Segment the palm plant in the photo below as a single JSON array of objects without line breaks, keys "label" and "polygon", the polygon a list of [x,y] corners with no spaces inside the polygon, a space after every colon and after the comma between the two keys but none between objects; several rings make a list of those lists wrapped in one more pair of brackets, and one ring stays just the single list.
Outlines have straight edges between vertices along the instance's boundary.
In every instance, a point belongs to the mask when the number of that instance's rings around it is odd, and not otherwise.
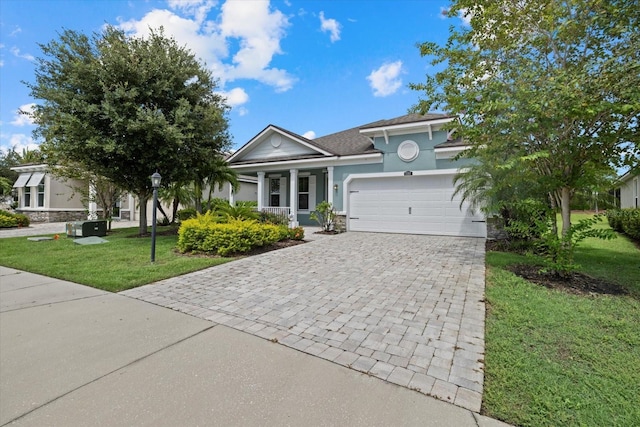
[{"label": "palm plant", "polygon": [[161,205],[160,203],[158,207],[168,223],[174,224],[177,218],[177,213],[180,205],[187,205],[192,204],[195,198],[194,189],[190,186],[182,182],[173,182],[158,190],[158,196],[160,201],[167,204],[171,204],[172,208],[172,214],[170,220]]}]

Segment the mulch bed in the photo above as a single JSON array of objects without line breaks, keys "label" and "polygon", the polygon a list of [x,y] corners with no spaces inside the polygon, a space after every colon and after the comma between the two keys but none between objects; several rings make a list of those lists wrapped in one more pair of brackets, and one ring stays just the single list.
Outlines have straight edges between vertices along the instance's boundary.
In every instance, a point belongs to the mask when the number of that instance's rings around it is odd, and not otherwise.
[{"label": "mulch bed", "polygon": [[540,271],[542,267],[538,266],[521,264],[508,267],[508,270],[530,282],[547,287],[547,288],[561,290],[571,294],[582,295],[604,294],[613,295],[622,295],[629,294],[627,290],[615,284],[577,272],[571,273],[566,278],[558,276],[554,274]]},{"label": "mulch bed", "polygon": [[[552,289],[560,290],[571,294],[587,296],[597,294],[620,295],[628,294],[627,290],[619,285],[581,273],[575,272],[568,274],[566,277],[543,271],[541,266],[525,264],[518,264],[507,267],[507,269],[518,276],[523,278],[530,282]],[[486,251],[509,251],[507,246],[504,242],[488,240],[486,246]]]}]

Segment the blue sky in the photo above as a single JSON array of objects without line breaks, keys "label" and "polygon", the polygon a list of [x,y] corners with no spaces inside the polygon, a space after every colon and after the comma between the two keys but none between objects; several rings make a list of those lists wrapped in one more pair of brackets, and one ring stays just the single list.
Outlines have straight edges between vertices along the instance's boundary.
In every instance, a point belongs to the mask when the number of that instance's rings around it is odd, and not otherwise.
[{"label": "blue sky", "polygon": [[229,119],[234,148],[239,148],[269,124],[274,124],[308,137],[321,136],[377,120],[403,115],[418,99],[420,94],[407,88],[408,83],[423,82],[426,74],[436,71],[429,67],[427,59],[420,57],[416,44],[425,41],[446,42],[449,25],[466,25],[460,18],[446,18],[443,14],[448,1],[412,0],[230,0],[224,1],[196,0],[4,0],[0,4],[0,149],[36,147],[38,142],[32,139],[33,126],[26,116],[17,116],[17,110],[28,110],[34,102],[22,80],[32,81],[34,76],[34,58],[42,55],[38,45],[53,40],[61,29],[66,28],[89,34],[100,30],[106,24],[118,26],[133,35],[145,35],[150,27],[164,26],[165,32],[194,52],[220,81],[219,88],[232,108]]}]

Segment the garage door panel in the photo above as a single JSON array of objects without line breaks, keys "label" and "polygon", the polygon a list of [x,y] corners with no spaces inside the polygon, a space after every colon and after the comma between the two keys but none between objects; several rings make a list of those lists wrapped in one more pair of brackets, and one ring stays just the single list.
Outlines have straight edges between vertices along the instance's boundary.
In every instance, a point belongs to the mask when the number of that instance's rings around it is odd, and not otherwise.
[{"label": "garage door panel", "polygon": [[456,196],[452,201],[453,187],[453,175],[390,177],[370,179],[354,179],[350,185],[348,212],[348,221],[349,229],[355,231],[365,231],[463,236],[486,237],[486,226],[483,220],[481,215],[469,213],[465,205],[460,209],[460,197]]}]

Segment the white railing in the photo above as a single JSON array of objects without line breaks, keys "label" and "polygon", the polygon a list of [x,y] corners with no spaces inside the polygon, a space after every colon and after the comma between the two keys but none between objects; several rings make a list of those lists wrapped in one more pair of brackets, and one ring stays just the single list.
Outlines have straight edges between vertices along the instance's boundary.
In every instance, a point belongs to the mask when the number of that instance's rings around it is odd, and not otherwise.
[{"label": "white railing", "polygon": [[288,220],[289,218],[290,212],[290,208],[288,207],[262,207],[262,211],[265,212],[284,218]]}]

